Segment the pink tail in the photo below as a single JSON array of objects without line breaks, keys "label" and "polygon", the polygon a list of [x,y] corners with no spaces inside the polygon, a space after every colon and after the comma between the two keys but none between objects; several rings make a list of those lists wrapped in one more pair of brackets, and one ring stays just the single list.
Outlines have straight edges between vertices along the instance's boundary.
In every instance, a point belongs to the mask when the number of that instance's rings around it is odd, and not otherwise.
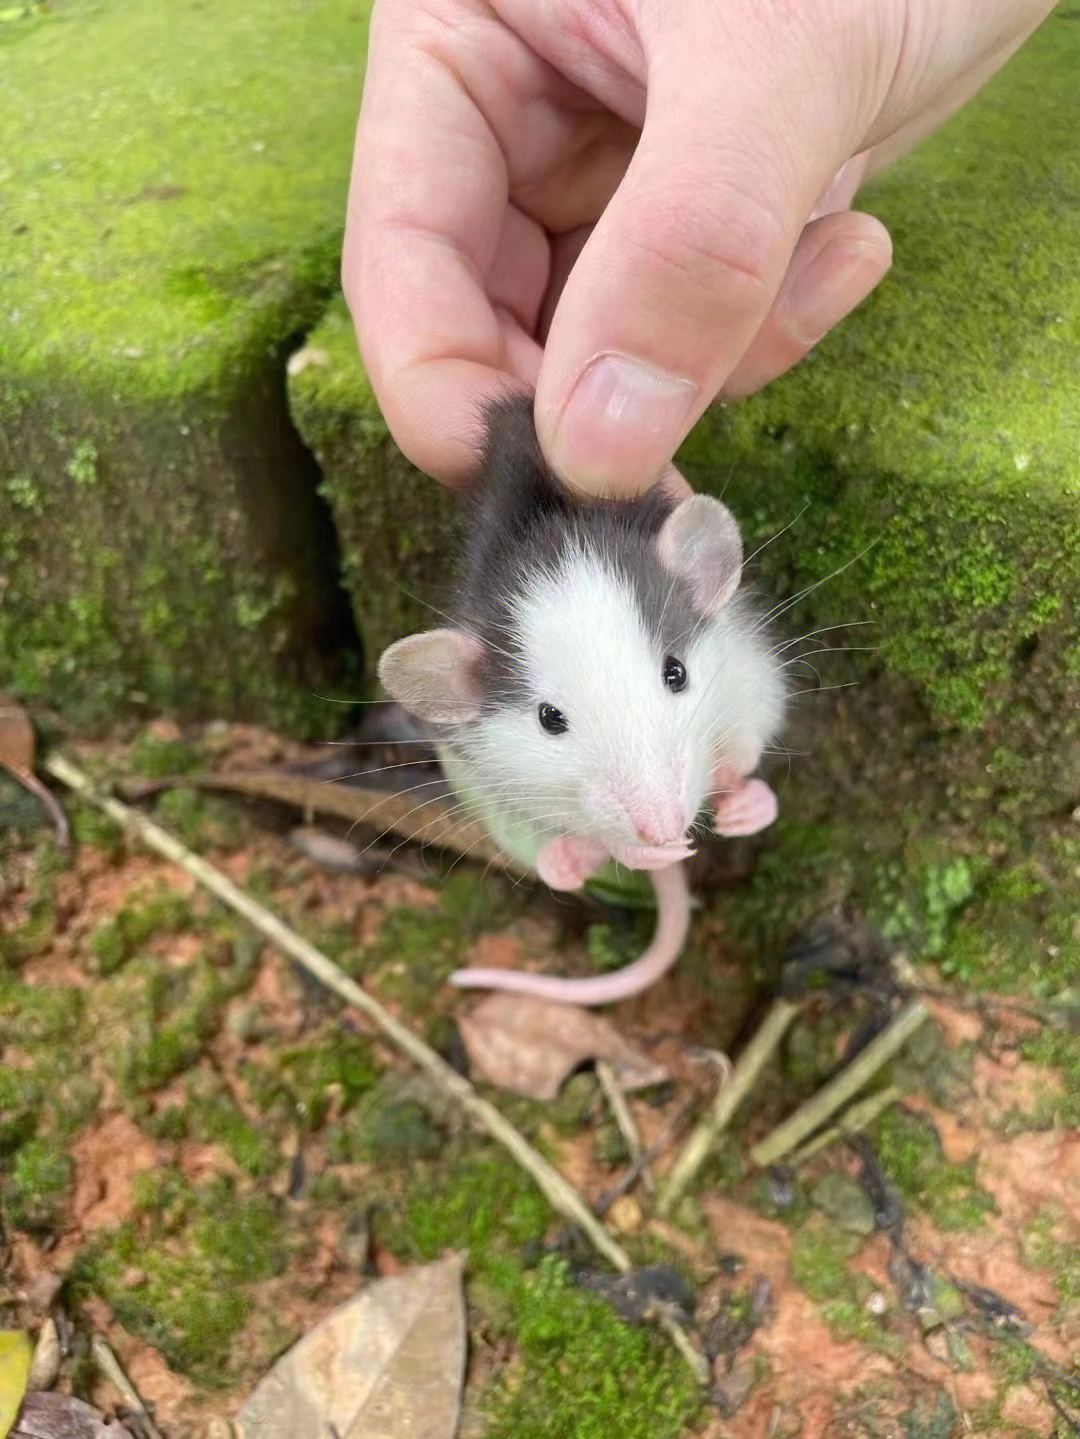
[{"label": "pink tail", "polygon": [[656,928],[650,944],[636,961],[616,972],[585,979],[575,979],[493,968],[459,970],[450,975],[450,982],[460,987],[492,989],[517,992],[557,1002],[589,1006],[611,1003],[637,994],[658,980],[672,965],[681,953],[689,926],[690,906],[684,866],[677,863],[651,872],[658,907]]}]

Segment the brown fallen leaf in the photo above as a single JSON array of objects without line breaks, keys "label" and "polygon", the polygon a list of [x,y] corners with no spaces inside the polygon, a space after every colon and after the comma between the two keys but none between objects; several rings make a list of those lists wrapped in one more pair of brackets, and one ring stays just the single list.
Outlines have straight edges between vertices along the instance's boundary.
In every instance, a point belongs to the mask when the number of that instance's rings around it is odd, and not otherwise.
[{"label": "brown fallen leaf", "polygon": [[466,1332],[461,1280],[463,1260],[452,1254],[432,1264],[374,1282],[352,1300],[339,1307],[291,1349],[259,1384],[236,1416],[237,1439],[294,1439],[303,1435],[336,1435],[343,1439],[452,1439],[457,1427],[464,1370]]},{"label": "brown fallen leaf", "polygon": [[553,1100],[566,1077],[588,1060],[605,1060],[611,1065],[622,1088],[633,1091],[666,1080],[668,1072],[620,1035],[610,1021],[585,1009],[513,993],[493,993],[457,1022],[476,1076],[502,1088],[537,1099]]},{"label": "brown fallen leaf", "polygon": [[31,1392],[26,1395],[10,1439],[132,1439],[131,1431],[118,1423],[110,1420],[100,1411],[77,1398],[54,1392]]},{"label": "brown fallen leaf", "polygon": [[63,847],[68,847],[70,836],[67,818],[55,796],[34,774],[35,738],[32,724],[25,710],[8,700],[0,698],[0,766],[42,803],[48,811],[56,827],[58,841]]}]

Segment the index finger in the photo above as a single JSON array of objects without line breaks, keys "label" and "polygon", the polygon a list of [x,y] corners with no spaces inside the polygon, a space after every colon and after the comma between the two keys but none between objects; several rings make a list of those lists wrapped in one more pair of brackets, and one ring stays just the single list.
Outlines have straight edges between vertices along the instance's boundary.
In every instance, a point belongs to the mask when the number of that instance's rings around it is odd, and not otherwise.
[{"label": "index finger", "polygon": [[365,366],[389,427],[404,452],[425,471],[451,482],[462,482],[476,462],[470,438],[485,400],[522,384],[521,373],[539,365],[539,352],[510,313],[497,311],[486,288],[509,216],[507,164],[494,133],[444,53],[439,26],[408,6],[390,4],[375,8],[350,186],[343,258],[343,284]]}]

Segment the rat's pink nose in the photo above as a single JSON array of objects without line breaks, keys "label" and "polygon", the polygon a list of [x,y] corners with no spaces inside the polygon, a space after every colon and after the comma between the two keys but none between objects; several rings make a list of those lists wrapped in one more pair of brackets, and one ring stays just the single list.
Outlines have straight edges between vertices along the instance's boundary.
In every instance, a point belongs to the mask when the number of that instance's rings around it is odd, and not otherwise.
[{"label": "rat's pink nose", "polygon": [[669,807],[635,806],[629,813],[637,838],[645,844],[652,846],[663,846],[674,843],[683,837],[686,827],[686,819],[681,809],[674,806]]}]

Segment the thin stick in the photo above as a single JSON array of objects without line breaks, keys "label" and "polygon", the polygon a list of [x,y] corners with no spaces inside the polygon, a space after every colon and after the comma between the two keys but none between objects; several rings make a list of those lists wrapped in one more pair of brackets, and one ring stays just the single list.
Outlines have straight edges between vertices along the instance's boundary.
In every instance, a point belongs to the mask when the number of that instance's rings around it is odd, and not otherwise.
[{"label": "thin stick", "polygon": [[765,1019],[741,1054],[715,1096],[711,1110],[697,1126],[663,1182],[657,1203],[657,1213],[662,1217],[668,1214],[706,1160],[719,1135],[729,1124],[738,1106],[752,1087],[766,1062],[778,1046],[786,1030],[799,1011],[799,1006],[781,997],[774,1001]]},{"label": "thin stick", "polygon": [[653,1187],[652,1175],[646,1164],[642,1164],[642,1143],[633,1118],[612,1067],[607,1061],[599,1060],[596,1064],[596,1074],[618,1128],[627,1145],[632,1165],[638,1166],[643,1185],[647,1192],[651,1192]]},{"label": "thin stick", "polygon": [[91,1340],[91,1356],[98,1367],[121,1395],[127,1405],[135,1411],[150,1439],[164,1439],[162,1433],[155,1425],[141,1397],[124,1372],[110,1347],[102,1337],[95,1334]]},{"label": "thin stick", "polygon": [[863,1130],[881,1113],[902,1096],[898,1086],[891,1085],[850,1105],[837,1123],[809,1140],[803,1145],[786,1156],[787,1163],[793,1167],[799,1166],[822,1149],[839,1140]]},{"label": "thin stick", "polygon": [[749,1152],[754,1165],[765,1167],[776,1162],[810,1135],[857,1094],[928,1018],[930,1013],[920,999],[906,1004],[886,1029],[876,1036],[846,1068]]},{"label": "thin stick", "polygon": [[554,1208],[586,1233],[594,1246],[621,1273],[633,1267],[629,1256],[600,1225],[580,1195],[528,1142],[495,1107],[478,1094],[472,1085],[327,957],[239,887],[154,822],[119,801],[97,794],[87,776],[60,755],[51,755],[43,766],[49,773],[95,805],[153,849],[180,866],[334,993],[364,1014],[463,1108],[528,1171]]}]

